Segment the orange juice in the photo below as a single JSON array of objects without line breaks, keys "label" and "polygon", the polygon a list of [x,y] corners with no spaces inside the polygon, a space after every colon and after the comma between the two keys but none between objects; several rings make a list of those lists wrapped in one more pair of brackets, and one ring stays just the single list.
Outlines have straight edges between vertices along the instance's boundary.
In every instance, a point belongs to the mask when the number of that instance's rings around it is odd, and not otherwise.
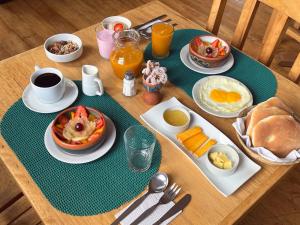
[{"label": "orange juice", "polygon": [[115,74],[120,78],[123,79],[124,77],[125,72],[129,71],[133,72],[136,77],[140,74],[143,61],[144,60],[143,53],[141,50],[130,43],[126,43],[124,47],[118,48],[117,48],[111,53],[110,60],[113,69]]},{"label": "orange juice", "polygon": [[167,23],[157,23],[152,26],[152,53],[153,57],[158,58],[164,58],[168,56],[169,54],[170,46],[172,41],[174,30],[173,26]]}]

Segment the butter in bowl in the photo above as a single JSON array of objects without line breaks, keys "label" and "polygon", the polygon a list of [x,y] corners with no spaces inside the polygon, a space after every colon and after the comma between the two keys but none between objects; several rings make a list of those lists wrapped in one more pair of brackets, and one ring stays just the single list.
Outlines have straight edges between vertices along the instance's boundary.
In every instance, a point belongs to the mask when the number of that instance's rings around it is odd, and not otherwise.
[{"label": "butter in bowl", "polygon": [[215,145],[207,151],[206,157],[207,167],[210,172],[218,176],[228,176],[233,174],[236,170],[238,166],[239,162],[239,156],[236,150],[230,146],[228,145],[220,144],[216,144],[218,145]]}]

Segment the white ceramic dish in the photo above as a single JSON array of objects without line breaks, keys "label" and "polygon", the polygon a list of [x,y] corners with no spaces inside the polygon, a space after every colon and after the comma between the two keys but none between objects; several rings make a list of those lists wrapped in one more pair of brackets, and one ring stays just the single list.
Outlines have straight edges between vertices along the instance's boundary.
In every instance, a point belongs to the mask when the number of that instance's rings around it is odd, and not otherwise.
[{"label": "white ceramic dish", "polygon": [[63,97],[57,102],[51,104],[47,104],[41,103],[33,91],[31,85],[28,85],[25,89],[22,96],[22,100],[25,106],[29,109],[35,112],[42,113],[51,113],[60,111],[66,108],[72,104],[77,98],[78,94],[78,88],[75,83],[71,80],[64,78],[65,84],[65,91]]},{"label": "white ceramic dish", "polygon": [[[220,144],[216,144],[209,149],[205,155],[206,160],[207,164],[207,168],[208,168],[210,172],[218,176],[229,176],[233,174],[236,170],[238,166],[239,162],[239,155],[234,148],[231,147],[227,145]],[[226,154],[230,161],[231,159],[233,166],[231,169],[221,169],[217,167],[211,162],[209,158],[209,154],[215,152],[222,152]]]},{"label": "white ceramic dish", "polygon": [[[44,46],[44,50],[47,57],[51,60],[55,62],[69,62],[73,61],[77,59],[82,55],[83,49],[83,45],[81,39],[77,36],[73,34],[65,33],[60,33],[62,34],[57,34],[50,37],[45,41]],[[79,48],[75,51],[71,53],[63,55],[57,55],[52,53],[47,50],[48,46],[52,44],[57,41],[71,41],[77,44]]]},{"label": "white ceramic dish", "polygon": [[209,68],[203,67],[197,64],[190,58],[189,49],[189,44],[187,44],[181,49],[180,54],[180,58],[183,64],[190,69],[198,73],[207,74],[219,74],[227,71],[233,66],[234,62],[234,58],[231,52],[229,56],[228,57],[228,61],[223,65],[219,67],[211,68]]},{"label": "white ceramic dish", "polygon": [[[175,134],[183,131],[187,129],[189,125],[190,121],[190,115],[188,111],[181,107],[175,107],[173,108],[169,108],[162,112],[162,117],[161,115],[163,125],[165,129],[169,131],[170,132],[175,133]],[[170,124],[166,121],[164,116],[166,111],[168,111],[169,110],[179,110],[185,114],[188,120],[184,125],[178,126],[174,126]]]},{"label": "white ceramic dish", "polygon": [[[208,113],[218,117],[227,118],[234,118],[239,116],[240,111],[241,111],[246,108],[253,105],[253,97],[251,93],[247,87],[244,84],[237,80],[233,78],[219,75],[215,75],[217,76],[213,76],[205,77],[197,81],[193,87],[192,92],[193,98],[196,104],[203,110]],[[235,112],[224,112],[216,111],[203,104],[200,98],[199,97],[199,88],[206,82],[211,79],[216,79],[219,78],[226,78],[226,79],[235,81],[239,83],[239,85],[246,89],[248,93],[250,96],[250,100],[245,107],[241,108],[239,111]]]},{"label": "white ceramic dish", "polygon": [[101,22],[102,24],[103,29],[109,29],[109,24],[114,23],[122,23],[126,25],[126,29],[130,29],[132,24],[130,20],[125,17],[121,16],[111,16],[106,18]]},{"label": "white ceramic dish", "polygon": [[44,136],[44,140],[45,146],[50,155],[51,155],[59,161],[71,164],[81,164],[90,162],[95,160],[103,156],[110,150],[114,143],[116,136],[116,129],[112,120],[105,116],[107,124],[107,129],[104,141],[89,149],[88,150],[80,151],[76,153],[68,151],[56,145],[51,135],[51,127],[53,122],[51,122],[47,128]]},{"label": "white ceramic dish", "polygon": [[[174,97],[169,100],[161,103],[153,107],[145,113],[141,115],[141,119],[148,125],[153,129],[173,143],[178,149],[186,153],[188,157],[197,167],[200,171],[208,180],[219,192],[225,196],[229,196],[233,193],[241,186],[261,169],[261,167],[255,163],[244,154],[231,140],[215,127],[206,120],[196,113],[182,104]],[[161,124],[161,120],[157,120],[157,117],[161,112],[170,107],[183,107],[190,112],[191,120],[190,127],[196,126],[201,126],[204,132],[207,136],[216,140],[220,144],[229,145],[235,149],[239,155],[240,161],[235,173],[230,176],[224,177],[216,176],[210,172],[207,168],[206,160],[204,156],[197,158],[188,152],[176,139],[176,135],[169,132],[165,130]]]}]

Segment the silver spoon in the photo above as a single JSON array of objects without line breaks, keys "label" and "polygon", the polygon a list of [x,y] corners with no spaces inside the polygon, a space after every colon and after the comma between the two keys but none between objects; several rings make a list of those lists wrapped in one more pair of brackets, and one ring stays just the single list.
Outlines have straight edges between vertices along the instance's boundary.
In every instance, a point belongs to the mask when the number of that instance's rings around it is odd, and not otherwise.
[{"label": "silver spoon", "polygon": [[146,199],[149,194],[154,193],[158,193],[164,191],[168,185],[168,177],[166,173],[162,172],[158,172],[152,176],[148,185],[148,189],[147,193],[142,196],[134,202],[110,225],[117,225],[121,221],[128,215],[138,206]]}]

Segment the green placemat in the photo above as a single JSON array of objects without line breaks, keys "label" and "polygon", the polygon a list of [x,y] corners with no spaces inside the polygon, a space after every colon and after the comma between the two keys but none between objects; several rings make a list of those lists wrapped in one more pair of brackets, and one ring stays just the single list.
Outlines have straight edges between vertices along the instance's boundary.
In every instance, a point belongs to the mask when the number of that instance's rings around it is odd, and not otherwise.
[{"label": "green placemat", "polygon": [[[275,78],[271,71],[263,65],[252,59],[236,49],[232,47],[232,52],[235,61],[233,68],[222,74],[236,79],[247,85],[253,96],[254,104],[257,104],[275,95],[277,87],[277,83]],[[182,47],[189,43],[192,38],[198,35],[208,34],[208,32],[191,29],[175,30],[172,43],[170,56],[166,59],[158,60],[163,66],[167,67],[169,80],[175,85],[183,89],[186,93],[192,97],[192,89],[195,83],[200,79],[209,75],[198,73],[191,70],[182,63],[180,59],[180,51]],[[151,49],[151,42],[145,50],[145,60],[149,59],[153,59]]]},{"label": "green placemat", "polygon": [[75,81],[79,89],[79,95],[77,101],[72,105],[84,105],[96,108],[111,118],[115,125],[117,132],[117,136],[114,144],[111,150],[105,155],[99,159],[90,163],[75,165],[67,164],[59,161],[52,157],[47,151],[44,145],[44,134],[47,127],[57,114],[41,114],[33,112],[26,108],[20,98],[5,114],[1,123],[1,131],[2,135],[10,147],[14,151],[43,193],[53,206],[63,212],[74,215],[93,215],[109,211],[132,199],[143,191],[151,177],[159,168],[161,157],[161,151],[158,143],[155,147],[152,164],[149,170],[143,173],[136,173],[129,170],[127,163],[124,146],[123,137],[124,131],[131,125],[139,124],[140,123],[107,94],[100,97],[87,97],[81,93],[81,81]]}]

